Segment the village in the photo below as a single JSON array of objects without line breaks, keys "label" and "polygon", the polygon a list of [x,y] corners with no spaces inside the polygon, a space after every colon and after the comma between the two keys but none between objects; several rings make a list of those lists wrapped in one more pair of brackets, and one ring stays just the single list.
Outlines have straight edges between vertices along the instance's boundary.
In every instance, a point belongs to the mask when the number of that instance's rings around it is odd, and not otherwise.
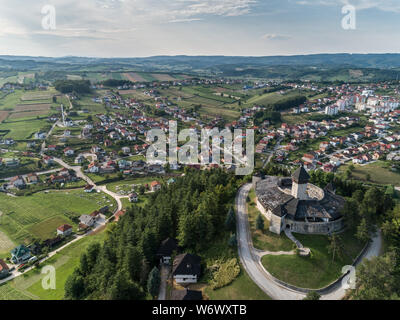
[{"label": "village", "polygon": [[[146,153],[151,143],[147,138],[149,129],[159,129],[168,134],[170,120],[176,120],[180,128],[189,128],[198,133],[203,129],[253,129],[256,134],[256,170],[264,169],[269,163],[291,170],[301,165],[308,171],[321,170],[330,174],[357,165],[366,166],[383,161],[393,175],[399,175],[396,163],[400,157],[400,113],[397,87],[389,84],[324,86],[319,83],[304,83],[248,82],[240,80],[216,79],[187,79],[182,81],[126,84],[116,87],[107,87],[103,84],[92,84],[90,94],[61,93],[54,91],[46,97],[51,105],[45,118],[38,119],[43,125],[30,131],[22,139],[7,129],[1,138],[0,171],[1,177],[0,192],[10,199],[38,197],[59,192],[75,192],[80,198],[91,195],[102,199],[91,211],[70,213],[60,212],[62,219],[56,219],[46,225],[47,234],[39,239],[30,231],[19,238],[20,242],[0,259],[0,272],[5,282],[15,278],[54,256],[59,251],[89,235],[96,234],[109,223],[117,222],[132,204],[142,206],[147,203],[150,195],[173,183],[186,172],[185,167],[200,170],[209,170],[220,167],[228,171],[236,169],[234,164],[201,164],[203,160],[189,165],[175,164],[150,164],[146,162]],[[197,284],[200,274],[200,257],[183,252],[170,261],[173,254],[179,250],[176,239],[166,239],[158,251],[158,258],[166,271],[172,266],[173,279],[179,284]],[[41,84],[40,87],[24,89],[20,86],[7,84],[1,89],[8,95],[32,95],[52,89]],[[188,289],[175,291],[169,299],[201,299],[202,291]],[[393,96],[375,94],[375,90],[395,90]],[[268,111],[279,106],[279,119],[269,116]],[[3,224],[16,214],[11,211],[2,213]],[[166,294],[165,280],[160,294],[165,300]]]}]

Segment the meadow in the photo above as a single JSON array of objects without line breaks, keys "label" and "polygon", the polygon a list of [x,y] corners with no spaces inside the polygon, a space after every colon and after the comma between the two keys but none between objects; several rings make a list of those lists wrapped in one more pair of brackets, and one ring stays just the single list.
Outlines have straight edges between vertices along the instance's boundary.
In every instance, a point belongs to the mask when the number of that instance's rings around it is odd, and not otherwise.
[{"label": "meadow", "polygon": [[70,219],[71,216],[79,216],[83,214],[89,214],[107,205],[112,209],[117,207],[115,201],[107,195],[102,193],[84,193],[82,189],[77,190],[40,192],[29,196],[15,198],[4,194],[0,194],[0,209],[3,213],[0,226],[0,230],[16,243],[28,242],[34,238],[46,239],[55,233],[55,228],[64,223],[75,225]]},{"label": "meadow", "polygon": [[102,229],[102,231],[92,235],[87,236],[65,248],[49,259],[41,266],[53,265],[56,270],[56,290],[47,290],[43,289],[42,284],[43,275],[41,273],[41,268],[32,270],[21,276],[0,286],[0,300],[62,300],[64,296],[64,288],[67,278],[72,274],[74,270],[79,264],[81,254],[85,251],[88,246],[93,243],[102,243],[107,235],[106,231]]}]

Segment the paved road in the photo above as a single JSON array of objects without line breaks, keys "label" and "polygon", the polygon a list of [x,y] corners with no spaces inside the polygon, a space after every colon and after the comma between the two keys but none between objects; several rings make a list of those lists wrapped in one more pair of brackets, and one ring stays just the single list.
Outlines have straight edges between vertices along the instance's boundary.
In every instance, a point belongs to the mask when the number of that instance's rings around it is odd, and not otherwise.
[{"label": "paved road", "polygon": [[274,282],[268,273],[267,274],[260,264],[260,257],[254,254],[254,250],[250,236],[247,214],[246,204],[246,200],[248,193],[252,186],[251,184],[247,184],[240,189],[236,199],[237,213],[237,228],[239,255],[242,263],[245,269],[254,282],[269,296],[274,299],[281,300],[294,300],[303,299],[306,295],[289,290]]},{"label": "paved road", "polygon": [[[261,256],[259,250],[255,250],[252,243],[247,214],[246,199],[252,186],[251,184],[245,184],[239,191],[236,198],[237,232],[238,246],[240,259],[245,269],[253,281],[270,297],[277,300],[297,300],[305,298],[305,294],[301,292],[289,289],[279,284],[275,280],[263,267],[261,263]],[[381,235],[379,231],[373,239],[372,243],[363,258],[369,259],[380,254],[382,243]],[[321,299],[328,300],[339,300],[343,298],[345,294],[345,291],[340,284],[330,290],[329,293],[322,295]]]}]

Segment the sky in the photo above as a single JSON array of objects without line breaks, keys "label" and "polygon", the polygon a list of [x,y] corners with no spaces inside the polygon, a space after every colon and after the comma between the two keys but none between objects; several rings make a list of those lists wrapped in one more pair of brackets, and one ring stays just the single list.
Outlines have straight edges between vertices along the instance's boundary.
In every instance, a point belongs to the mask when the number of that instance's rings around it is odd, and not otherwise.
[{"label": "sky", "polygon": [[[118,57],[142,57],[160,55],[215,55],[238,56],[260,56],[326,53],[400,53],[400,0],[394,0],[44,0],[0,0],[0,55],[61,56]],[[347,25],[355,21],[350,28],[343,28],[343,18]],[[345,8],[355,8],[354,14]]]}]

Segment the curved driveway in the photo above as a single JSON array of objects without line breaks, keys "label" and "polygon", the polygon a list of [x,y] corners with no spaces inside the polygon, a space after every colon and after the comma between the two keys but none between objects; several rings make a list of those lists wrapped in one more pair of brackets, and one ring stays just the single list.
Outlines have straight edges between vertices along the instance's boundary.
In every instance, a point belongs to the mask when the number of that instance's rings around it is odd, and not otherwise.
[{"label": "curved driveway", "polygon": [[[247,184],[240,188],[236,198],[237,235],[238,243],[238,247],[240,259],[243,266],[253,281],[269,296],[273,299],[280,300],[296,300],[303,299],[306,295],[302,292],[292,290],[278,283],[264,268],[261,263],[261,260],[257,250],[255,250],[252,244],[251,236],[247,214],[246,201],[248,194],[253,184]],[[363,258],[370,258],[379,255],[381,246],[381,237],[379,232],[374,238],[370,247]],[[322,295],[321,299],[328,300],[339,300],[343,298],[345,294],[343,287],[339,284],[330,290],[330,292]]]}]

